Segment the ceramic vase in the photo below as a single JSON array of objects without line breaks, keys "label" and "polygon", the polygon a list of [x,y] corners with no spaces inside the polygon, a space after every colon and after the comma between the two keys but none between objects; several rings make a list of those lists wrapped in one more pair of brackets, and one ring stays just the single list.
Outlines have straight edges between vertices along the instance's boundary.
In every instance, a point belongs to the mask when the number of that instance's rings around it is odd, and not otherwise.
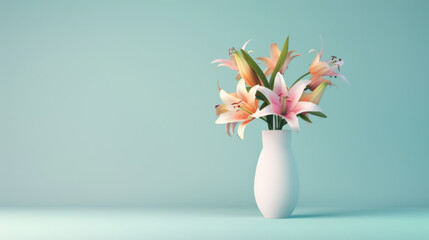
[{"label": "ceramic vase", "polygon": [[299,194],[299,182],[296,164],[291,148],[291,138],[292,132],[288,130],[266,130],[262,132],[262,142],[263,146],[259,158],[256,169],[254,185],[254,194],[257,205],[262,214],[266,218],[286,218],[290,217],[296,206]]}]

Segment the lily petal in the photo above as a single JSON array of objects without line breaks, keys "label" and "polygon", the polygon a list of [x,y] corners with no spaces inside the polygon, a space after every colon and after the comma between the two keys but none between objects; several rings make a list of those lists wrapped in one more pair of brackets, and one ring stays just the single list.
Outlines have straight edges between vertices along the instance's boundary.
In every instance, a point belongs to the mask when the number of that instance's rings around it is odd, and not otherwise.
[{"label": "lily petal", "polygon": [[259,104],[254,104],[256,100],[256,94],[260,86],[258,85],[257,85],[253,87],[249,90],[248,97],[248,103],[252,105],[257,105]]},{"label": "lily petal", "polygon": [[240,73],[237,73],[235,79],[238,80],[241,78]]},{"label": "lily petal", "polygon": [[238,127],[237,131],[239,138],[244,139],[244,131],[247,124],[253,120],[253,119],[249,120],[248,120],[241,123]]},{"label": "lily petal", "polygon": [[251,39],[247,41],[243,44],[243,45],[241,49],[245,50],[245,49],[247,45],[252,39]]},{"label": "lily petal", "polygon": [[228,111],[226,105],[224,104],[219,104],[221,105],[217,105],[216,108],[216,115],[219,116],[219,115]]},{"label": "lily petal", "polygon": [[298,119],[294,112],[292,112],[283,117],[286,119],[286,120],[291,129],[295,132],[299,132],[300,130]]},{"label": "lily petal", "polygon": [[242,111],[234,112],[236,111],[229,111],[219,115],[218,119],[214,122],[217,124],[224,124],[228,123],[244,121],[248,119],[249,118],[249,114],[247,114]]},{"label": "lily petal", "polygon": [[263,117],[269,115],[275,114],[272,109],[272,105],[269,105],[267,106],[261,110],[258,109],[255,113],[251,115],[252,117],[257,118]]},{"label": "lily petal", "polygon": [[242,78],[237,85],[236,94],[237,92],[237,97],[241,99],[252,106],[256,105],[255,104],[256,97],[256,93],[259,87],[259,85],[257,85],[251,88],[248,93],[245,83],[245,82]]},{"label": "lily petal", "polygon": [[233,135],[234,133],[235,126],[237,125],[237,122],[233,122],[231,123],[227,123],[226,126],[226,131],[229,136]]},{"label": "lily petal", "polygon": [[237,97],[245,101],[246,102],[248,102],[247,96],[248,94],[245,83],[244,79],[240,79],[238,83],[236,89]]},{"label": "lily petal", "polygon": [[225,59],[217,59],[211,62],[212,63],[221,63],[216,67],[218,68],[222,66],[228,67],[229,68],[235,71],[238,71],[238,67],[237,67],[236,63],[231,60]]},{"label": "lily petal", "polygon": [[268,88],[264,87],[259,87],[258,90],[259,91],[266,97],[271,104],[279,104],[279,97],[275,92]]},{"label": "lily petal", "polygon": [[230,131],[230,127],[231,123],[227,123],[225,126],[226,131],[229,136],[231,136]]},{"label": "lily petal", "polygon": [[[324,76],[330,69],[330,68],[326,62],[319,62],[319,60],[317,60],[317,62],[312,64],[309,69],[310,73],[314,76]],[[316,61],[316,59],[314,60]]]},{"label": "lily petal", "polygon": [[273,91],[279,96],[287,96],[288,94],[288,90],[284,80],[283,76],[278,72],[275,77]]},{"label": "lily petal", "polygon": [[270,53],[271,59],[274,59],[276,63],[279,58],[280,54],[281,53],[279,48],[277,44],[275,43],[274,43],[270,45]]},{"label": "lily petal", "polygon": [[293,110],[293,112],[297,115],[304,112],[321,112],[322,110],[319,106],[311,102],[298,102]]},{"label": "lily petal", "polygon": [[294,50],[292,50],[288,52],[286,59],[284,63],[279,72],[282,74],[285,72],[288,67],[288,65],[291,61],[294,58],[298,56],[302,56],[300,54],[296,54],[291,56],[292,53],[296,51]]},{"label": "lily petal", "polygon": [[235,122],[231,123],[231,125],[230,130],[231,128],[231,134],[234,134],[234,131],[236,126],[238,122]]},{"label": "lily petal", "polygon": [[348,85],[349,83],[349,82],[345,76],[340,73],[335,71],[336,70],[330,70],[325,74],[328,76],[334,76],[342,78]]},{"label": "lily petal", "polygon": [[223,104],[230,105],[234,103],[237,103],[241,101],[242,100],[236,97],[231,94],[230,94],[223,90],[220,90],[220,96],[221,100],[225,103]]},{"label": "lily petal", "polygon": [[267,77],[273,73],[274,68],[268,67],[264,70],[264,75],[267,76]]},{"label": "lily petal", "polygon": [[288,102],[287,109],[291,110],[295,108],[295,106],[301,97],[302,94],[307,85],[312,81],[309,80],[300,80],[294,85],[292,87],[289,91],[288,96],[287,94],[288,100]]},{"label": "lily petal", "polygon": [[316,91],[314,90],[322,84],[325,83],[328,85],[333,85],[331,81],[322,77],[318,76],[313,76],[310,78],[311,82],[308,86],[311,89],[309,90]]},{"label": "lily petal", "polygon": [[211,64],[216,63],[230,63],[231,60],[225,59],[217,59],[213,61],[212,60]]},{"label": "lily petal", "polygon": [[255,58],[262,61],[266,63],[267,64],[271,65],[271,61],[272,62],[270,58],[264,57],[257,57],[259,58]]}]

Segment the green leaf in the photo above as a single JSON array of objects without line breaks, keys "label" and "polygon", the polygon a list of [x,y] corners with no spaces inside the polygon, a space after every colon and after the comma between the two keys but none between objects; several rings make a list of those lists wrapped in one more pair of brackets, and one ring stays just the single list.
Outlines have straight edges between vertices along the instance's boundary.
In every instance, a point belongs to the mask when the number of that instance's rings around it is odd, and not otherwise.
[{"label": "green leaf", "polygon": [[282,118],[281,121],[281,128],[286,125],[287,125],[287,121],[286,120]]},{"label": "green leaf", "polygon": [[267,115],[266,117],[269,129],[269,130],[273,130],[273,127],[270,123],[274,122],[273,121],[273,115]]},{"label": "green leaf", "polygon": [[311,114],[319,117],[326,118],[327,118],[327,116],[321,112],[308,112]]},{"label": "green leaf", "polygon": [[256,98],[260,100],[265,101],[263,102],[269,104],[269,102],[267,98],[259,91],[257,91],[256,94]]},{"label": "green leaf", "polygon": [[312,123],[312,122],[307,116],[303,114],[299,114],[298,116],[305,121],[310,122],[308,123]]},{"label": "green leaf", "polygon": [[266,77],[261,69],[258,65],[251,57],[247,52],[242,49],[241,50],[243,56],[246,61],[252,69],[258,76],[261,80],[263,84],[265,87],[269,87],[268,81],[267,81]]},{"label": "green leaf", "polygon": [[281,68],[285,61],[287,56],[288,51],[289,39],[289,35],[286,39],[282,49],[277,63],[271,75],[269,85],[270,83],[270,88],[273,89],[274,84],[274,80],[276,75]]},{"label": "green leaf", "polygon": [[270,104],[268,102],[264,102],[260,107],[260,111],[261,110]]}]

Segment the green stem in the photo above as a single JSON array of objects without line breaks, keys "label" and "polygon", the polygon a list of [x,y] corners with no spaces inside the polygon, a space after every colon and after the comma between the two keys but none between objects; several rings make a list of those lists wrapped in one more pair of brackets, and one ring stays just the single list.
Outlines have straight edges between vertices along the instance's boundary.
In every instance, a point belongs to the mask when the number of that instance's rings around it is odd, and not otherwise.
[{"label": "green stem", "polygon": [[277,130],[280,130],[279,117],[278,115],[276,121],[277,119]]},{"label": "green stem", "polygon": [[278,116],[274,116],[273,119],[274,126],[274,130],[281,130],[281,126],[282,127],[280,123],[280,117]]},{"label": "green stem", "polygon": [[308,72],[304,74],[300,77],[293,83],[291,87],[294,85],[300,80],[306,76],[310,74],[310,72]]},{"label": "green stem", "polygon": [[277,129],[276,122],[276,117],[274,114],[273,119],[273,127],[275,131]]}]

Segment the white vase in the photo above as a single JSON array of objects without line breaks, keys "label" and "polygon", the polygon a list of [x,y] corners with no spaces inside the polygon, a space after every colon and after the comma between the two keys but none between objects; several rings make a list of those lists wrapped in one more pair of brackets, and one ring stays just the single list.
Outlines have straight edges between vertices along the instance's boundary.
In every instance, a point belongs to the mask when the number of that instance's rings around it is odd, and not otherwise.
[{"label": "white vase", "polygon": [[292,132],[288,130],[264,130],[262,134],[263,147],[257,164],[255,176],[254,189],[255,199],[259,209],[265,218],[288,218],[292,213],[295,208],[299,194],[299,182],[296,164],[291,149],[291,138]]}]

